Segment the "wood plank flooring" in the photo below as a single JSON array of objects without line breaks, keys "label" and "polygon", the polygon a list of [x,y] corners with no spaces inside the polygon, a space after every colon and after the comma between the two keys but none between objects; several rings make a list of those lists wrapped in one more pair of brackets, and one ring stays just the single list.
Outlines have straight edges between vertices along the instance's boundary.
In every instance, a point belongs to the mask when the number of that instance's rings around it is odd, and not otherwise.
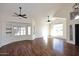
[{"label": "wood plank flooring", "polygon": [[67,43],[63,40],[61,39],[52,38],[47,40],[49,41],[45,42],[46,41],[42,38],[38,38],[34,40],[28,40],[20,41],[9,44],[6,45],[0,48],[0,56],[79,56],[79,46],[77,46]]}]

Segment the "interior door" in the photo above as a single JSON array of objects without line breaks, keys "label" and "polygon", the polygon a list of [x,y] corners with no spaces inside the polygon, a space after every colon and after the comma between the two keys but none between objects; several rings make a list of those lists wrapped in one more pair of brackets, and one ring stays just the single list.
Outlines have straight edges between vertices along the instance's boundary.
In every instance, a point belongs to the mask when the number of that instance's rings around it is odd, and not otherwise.
[{"label": "interior door", "polygon": [[79,45],[79,24],[75,24],[75,44],[78,45]]}]

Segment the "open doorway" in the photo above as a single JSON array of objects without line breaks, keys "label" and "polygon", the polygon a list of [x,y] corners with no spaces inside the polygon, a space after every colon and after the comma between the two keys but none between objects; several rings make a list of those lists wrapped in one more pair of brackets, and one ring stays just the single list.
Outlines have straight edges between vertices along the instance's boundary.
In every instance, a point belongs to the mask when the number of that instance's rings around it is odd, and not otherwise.
[{"label": "open doorway", "polygon": [[67,32],[67,29],[66,24],[67,26],[66,21],[66,19],[64,18],[58,18],[52,22],[51,27],[51,36],[53,37],[66,39],[67,38],[67,34],[66,36]]},{"label": "open doorway", "polygon": [[53,27],[53,36],[58,37],[63,37],[63,24],[54,24]]}]

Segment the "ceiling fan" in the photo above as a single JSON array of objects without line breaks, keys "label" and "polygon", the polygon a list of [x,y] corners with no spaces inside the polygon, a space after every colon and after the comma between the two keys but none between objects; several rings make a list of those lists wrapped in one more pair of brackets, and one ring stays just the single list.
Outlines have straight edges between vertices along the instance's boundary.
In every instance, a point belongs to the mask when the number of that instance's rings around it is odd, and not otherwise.
[{"label": "ceiling fan", "polygon": [[49,15],[48,18],[47,22],[50,23],[51,23],[51,20],[49,19]]},{"label": "ceiling fan", "polygon": [[19,10],[20,13],[19,14],[15,13],[14,13],[17,17],[21,17],[27,19],[27,18],[26,14],[22,14],[21,11],[22,7],[19,7],[20,12]]}]

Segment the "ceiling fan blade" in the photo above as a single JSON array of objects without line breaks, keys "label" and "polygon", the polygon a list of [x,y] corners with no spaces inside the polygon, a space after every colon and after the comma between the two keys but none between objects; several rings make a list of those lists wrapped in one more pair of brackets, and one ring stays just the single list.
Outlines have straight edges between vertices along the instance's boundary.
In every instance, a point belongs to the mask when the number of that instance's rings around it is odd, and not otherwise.
[{"label": "ceiling fan blade", "polygon": [[17,15],[13,15],[11,16],[18,17]]},{"label": "ceiling fan blade", "polygon": [[13,13],[18,16],[20,16],[16,13]]},{"label": "ceiling fan blade", "polygon": [[21,15],[24,16],[26,16],[26,14]]},{"label": "ceiling fan blade", "polygon": [[18,17],[19,17],[17,13],[13,13],[15,14],[11,16]]},{"label": "ceiling fan blade", "polygon": [[27,17],[22,17],[25,18],[27,19]]}]

